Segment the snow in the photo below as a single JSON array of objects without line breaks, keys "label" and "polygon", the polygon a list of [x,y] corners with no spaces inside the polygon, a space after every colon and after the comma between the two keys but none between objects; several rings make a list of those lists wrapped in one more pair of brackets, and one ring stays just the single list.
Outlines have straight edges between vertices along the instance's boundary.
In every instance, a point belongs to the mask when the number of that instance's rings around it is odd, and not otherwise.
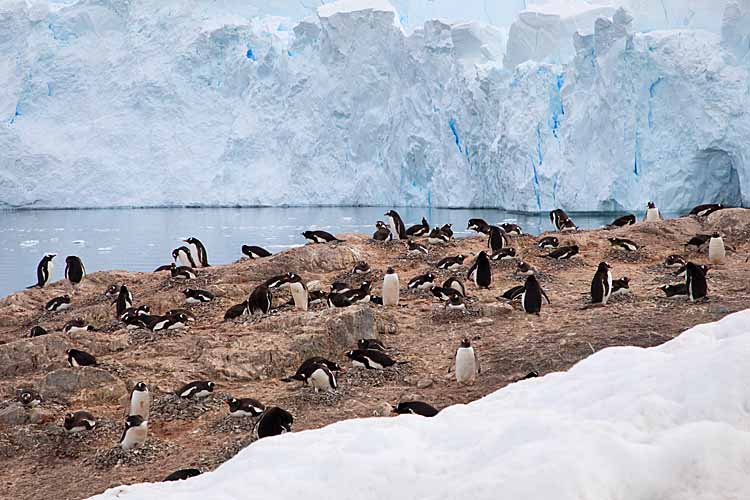
[{"label": "snow", "polygon": [[259,491],[275,499],[298,499],[317,491],[332,499],[360,498],[364,499],[401,498],[435,499],[469,497],[477,499],[514,498],[573,500],[584,499],[658,498],[662,500],[737,499],[750,497],[750,387],[746,382],[750,376],[750,311],[742,311],[714,323],[696,326],[669,342],[656,348],[614,347],[597,352],[565,372],[516,383],[471,404],[451,406],[432,419],[414,416],[349,420],[317,430],[289,434],[256,442],[214,471],[180,483],[145,484],[113,488],[93,499],[145,500],[158,497],[164,500],[199,500],[209,493],[216,500],[247,498],[247,491]]}]

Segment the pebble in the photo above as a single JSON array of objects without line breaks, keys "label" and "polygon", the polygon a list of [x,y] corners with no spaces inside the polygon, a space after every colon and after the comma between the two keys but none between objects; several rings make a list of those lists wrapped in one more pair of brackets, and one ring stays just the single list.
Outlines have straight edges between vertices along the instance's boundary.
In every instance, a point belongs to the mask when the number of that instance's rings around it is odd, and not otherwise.
[{"label": "pebble", "polygon": [[420,389],[424,389],[429,387],[433,385],[433,380],[429,378],[428,378],[420,380],[417,384],[417,388]]}]

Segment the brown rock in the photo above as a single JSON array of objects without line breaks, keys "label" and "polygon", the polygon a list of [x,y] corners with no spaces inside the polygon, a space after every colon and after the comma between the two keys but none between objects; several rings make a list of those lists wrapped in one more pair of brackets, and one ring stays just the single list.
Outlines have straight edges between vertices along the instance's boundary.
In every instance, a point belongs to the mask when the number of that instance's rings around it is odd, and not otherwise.
[{"label": "brown rock", "polygon": [[0,426],[10,427],[25,424],[28,420],[28,416],[24,407],[20,403],[14,402],[7,407],[0,409]]},{"label": "brown rock", "polygon": [[0,346],[0,377],[6,378],[27,373],[38,370],[48,370],[55,366],[63,365],[65,358],[65,351],[69,346],[66,340],[60,335],[50,334],[40,337],[20,340],[6,344]]},{"label": "brown rock", "polygon": [[429,378],[419,380],[416,386],[418,390],[419,389],[424,389],[429,387],[433,385],[433,380]]},{"label": "brown rock", "polygon": [[507,304],[499,303],[494,303],[492,304],[483,304],[479,306],[480,314],[484,317],[503,317],[509,315],[513,310],[512,306]]},{"label": "brown rock", "polygon": [[68,401],[79,395],[84,401],[93,403],[100,402],[117,402],[123,393],[128,392],[124,382],[107,371],[96,367],[84,367],[82,368],[64,368],[50,372],[41,382],[39,391],[46,399]]},{"label": "brown rock", "polygon": [[334,317],[327,321],[326,327],[331,337],[332,342],[343,347],[355,346],[358,340],[364,338],[376,338],[385,334],[396,334],[398,330],[397,323],[391,314],[377,310],[367,304],[359,306],[353,306],[336,313]]}]

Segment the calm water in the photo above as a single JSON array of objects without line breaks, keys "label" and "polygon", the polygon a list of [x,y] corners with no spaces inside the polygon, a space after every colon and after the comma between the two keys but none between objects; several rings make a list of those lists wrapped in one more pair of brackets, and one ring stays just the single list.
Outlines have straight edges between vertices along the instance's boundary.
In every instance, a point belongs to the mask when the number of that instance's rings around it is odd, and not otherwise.
[{"label": "calm water", "polygon": [[[220,264],[236,261],[242,256],[240,249],[243,244],[259,245],[273,253],[306,243],[300,232],[309,229],[322,229],[333,233],[354,232],[373,233],[376,220],[383,220],[386,209],[379,207],[317,207],[313,208],[215,208],[197,209],[175,208],[153,209],[61,210],[0,211],[0,298],[36,282],[36,265],[45,253],[56,253],[53,281],[64,278],[65,256],[74,255],[81,257],[88,272],[117,269],[136,271],[151,271],[158,266],[171,262],[171,251],[182,244],[180,240],[192,236],[198,237],[208,249],[209,263]],[[399,212],[407,225],[419,222],[424,215],[431,224],[453,223],[457,238],[470,234],[465,230],[469,217],[482,217],[490,223],[513,222],[520,224],[526,232],[537,233],[552,229],[549,220],[544,215],[519,215],[497,210],[400,208]],[[602,215],[575,215],[574,220],[582,228],[600,227],[615,218],[610,214]]]}]

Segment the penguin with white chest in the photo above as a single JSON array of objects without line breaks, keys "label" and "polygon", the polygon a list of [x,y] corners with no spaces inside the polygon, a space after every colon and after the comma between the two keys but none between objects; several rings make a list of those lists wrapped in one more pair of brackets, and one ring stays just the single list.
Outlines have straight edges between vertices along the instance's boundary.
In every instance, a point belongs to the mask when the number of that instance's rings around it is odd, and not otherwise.
[{"label": "penguin with white chest", "polygon": [[337,388],[337,384],[335,376],[331,370],[325,364],[320,363],[314,369],[307,381],[308,385],[314,388],[315,392],[323,391],[324,392],[334,392]]},{"label": "penguin with white chest", "polygon": [[718,232],[714,232],[711,237],[709,241],[708,254],[709,262],[712,264],[723,264],[725,260],[726,256],[726,251],[725,247],[724,242],[721,236]]},{"label": "penguin with white chest", "polygon": [[551,303],[549,299],[536,278],[534,274],[528,276],[525,282],[524,289],[520,301],[523,309],[525,313],[539,315],[542,307],[543,298],[547,300],[548,304]]},{"label": "penguin with white chest", "polygon": [[212,301],[215,297],[212,293],[208,292],[209,291],[187,288],[183,290],[185,298],[186,303],[191,304],[199,304],[206,303]]},{"label": "penguin with white chest", "polygon": [[455,373],[457,384],[470,384],[474,382],[479,373],[481,373],[481,369],[477,355],[468,338],[464,338],[461,343],[456,352],[455,361]]},{"label": "penguin with white chest", "polygon": [[647,205],[647,211],[645,217],[645,222],[653,222],[662,220],[661,214],[653,201],[649,201]]},{"label": "penguin with white chest", "polygon": [[92,355],[84,351],[76,349],[69,349],[66,351],[67,359],[68,363],[71,367],[76,368],[87,366],[96,366],[97,362],[96,358]]},{"label": "penguin with white chest", "polygon": [[182,398],[191,399],[203,399],[213,393],[215,386],[214,382],[208,381],[195,381],[187,384],[177,391],[177,395]]},{"label": "penguin with white chest", "polygon": [[247,302],[247,310],[251,315],[260,314],[267,314],[270,312],[272,304],[272,294],[268,286],[261,284],[252,291]]},{"label": "penguin with white chest", "polygon": [[96,420],[92,414],[86,411],[79,411],[72,413],[68,413],[65,417],[63,423],[63,427],[67,433],[74,434],[94,429],[96,425]]},{"label": "penguin with white chest", "polygon": [[66,323],[63,328],[63,332],[67,334],[73,334],[77,333],[94,331],[95,327],[87,323],[84,319],[79,317],[71,320]]},{"label": "penguin with white chest", "polygon": [[152,397],[148,388],[144,382],[138,382],[134,387],[131,393],[129,415],[137,415],[141,417],[145,420],[148,420],[150,413],[150,408]]},{"label": "penguin with white chest", "polygon": [[473,281],[478,288],[489,288],[492,281],[492,273],[490,261],[485,251],[481,251],[476,258],[474,263],[468,273],[468,279]]},{"label": "penguin with white chest", "polygon": [[493,254],[498,252],[508,245],[505,234],[504,230],[496,226],[490,226],[489,229],[488,246],[491,250]]},{"label": "penguin with white chest", "polygon": [[309,307],[309,302],[308,291],[300,276],[294,273],[290,272],[287,276],[286,286],[291,292],[295,308],[296,310],[307,311]]},{"label": "penguin with white chest", "polygon": [[26,288],[36,288],[34,287],[43,288],[50,281],[54,267],[53,260],[56,255],[57,254],[51,253],[43,256],[37,267],[37,283]]},{"label": "penguin with white chest", "polygon": [[188,244],[193,258],[196,265],[195,267],[210,267],[208,261],[207,252],[205,247],[200,240],[194,237],[189,238],[182,241]]},{"label": "penguin with white chest", "polygon": [[229,415],[236,418],[245,417],[257,417],[261,415],[265,409],[264,405],[258,401],[252,398],[228,398],[223,401],[228,404],[229,410]]},{"label": "penguin with white chest", "polygon": [[246,256],[251,259],[258,259],[268,257],[272,255],[269,251],[259,246],[249,245],[242,245],[241,250],[242,254]]},{"label": "penguin with white chest", "polygon": [[382,296],[383,306],[390,307],[398,305],[399,301],[400,288],[399,277],[393,268],[389,266],[383,279]]},{"label": "penguin with white chest", "polygon": [[284,433],[291,432],[291,428],[294,421],[293,416],[287,411],[279,407],[271,407],[264,411],[259,420],[256,428],[256,432],[259,439],[283,434]]},{"label": "penguin with white chest", "polygon": [[390,210],[384,214],[388,218],[388,222],[392,238],[396,240],[402,240],[407,238],[406,229],[403,221],[399,214],[394,210]]},{"label": "penguin with white chest", "polygon": [[592,304],[597,304],[606,305],[607,302],[612,293],[613,282],[613,278],[610,265],[605,262],[600,262],[591,284],[591,296]]},{"label": "penguin with white chest", "polygon": [[458,254],[460,255],[446,257],[440,260],[437,265],[438,269],[453,271],[460,269],[463,265],[465,258],[464,254]]},{"label": "penguin with white chest", "polygon": [[116,305],[116,313],[118,317],[122,317],[128,309],[132,307],[133,303],[133,297],[127,286],[123,284],[119,289],[117,297],[113,303]]},{"label": "penguin with white chest", "polygon": [[434,275],[428,272],[428,273],[421,275],[415,277],[410,280],[407,287],[410,289],[425,290],[431,289],[434,285]]},{"label": "penguin with white chest", "polygon": [[197,267],[195,261],[189,248],[185,246],[181,246],[174,250],[173,249],[172,255],[174,262],[179,264],[182,267],[195,268]]},{"label": "penguin with white chest", "polygon": [[148,421],[139,415],[131,415],[127,417],[124,430],[120,441],[120,445],[123,450],[128,450],[143,446],[146,441],[148,433]]},{"label": "penguin with white chest", "polygon": [[347,352],[345,355],[352,361],[352,366],[359,367],[370,369],[379,370],[395,365],[397,361],[395,361],[382,351],[369,349],[356,349]]}]

